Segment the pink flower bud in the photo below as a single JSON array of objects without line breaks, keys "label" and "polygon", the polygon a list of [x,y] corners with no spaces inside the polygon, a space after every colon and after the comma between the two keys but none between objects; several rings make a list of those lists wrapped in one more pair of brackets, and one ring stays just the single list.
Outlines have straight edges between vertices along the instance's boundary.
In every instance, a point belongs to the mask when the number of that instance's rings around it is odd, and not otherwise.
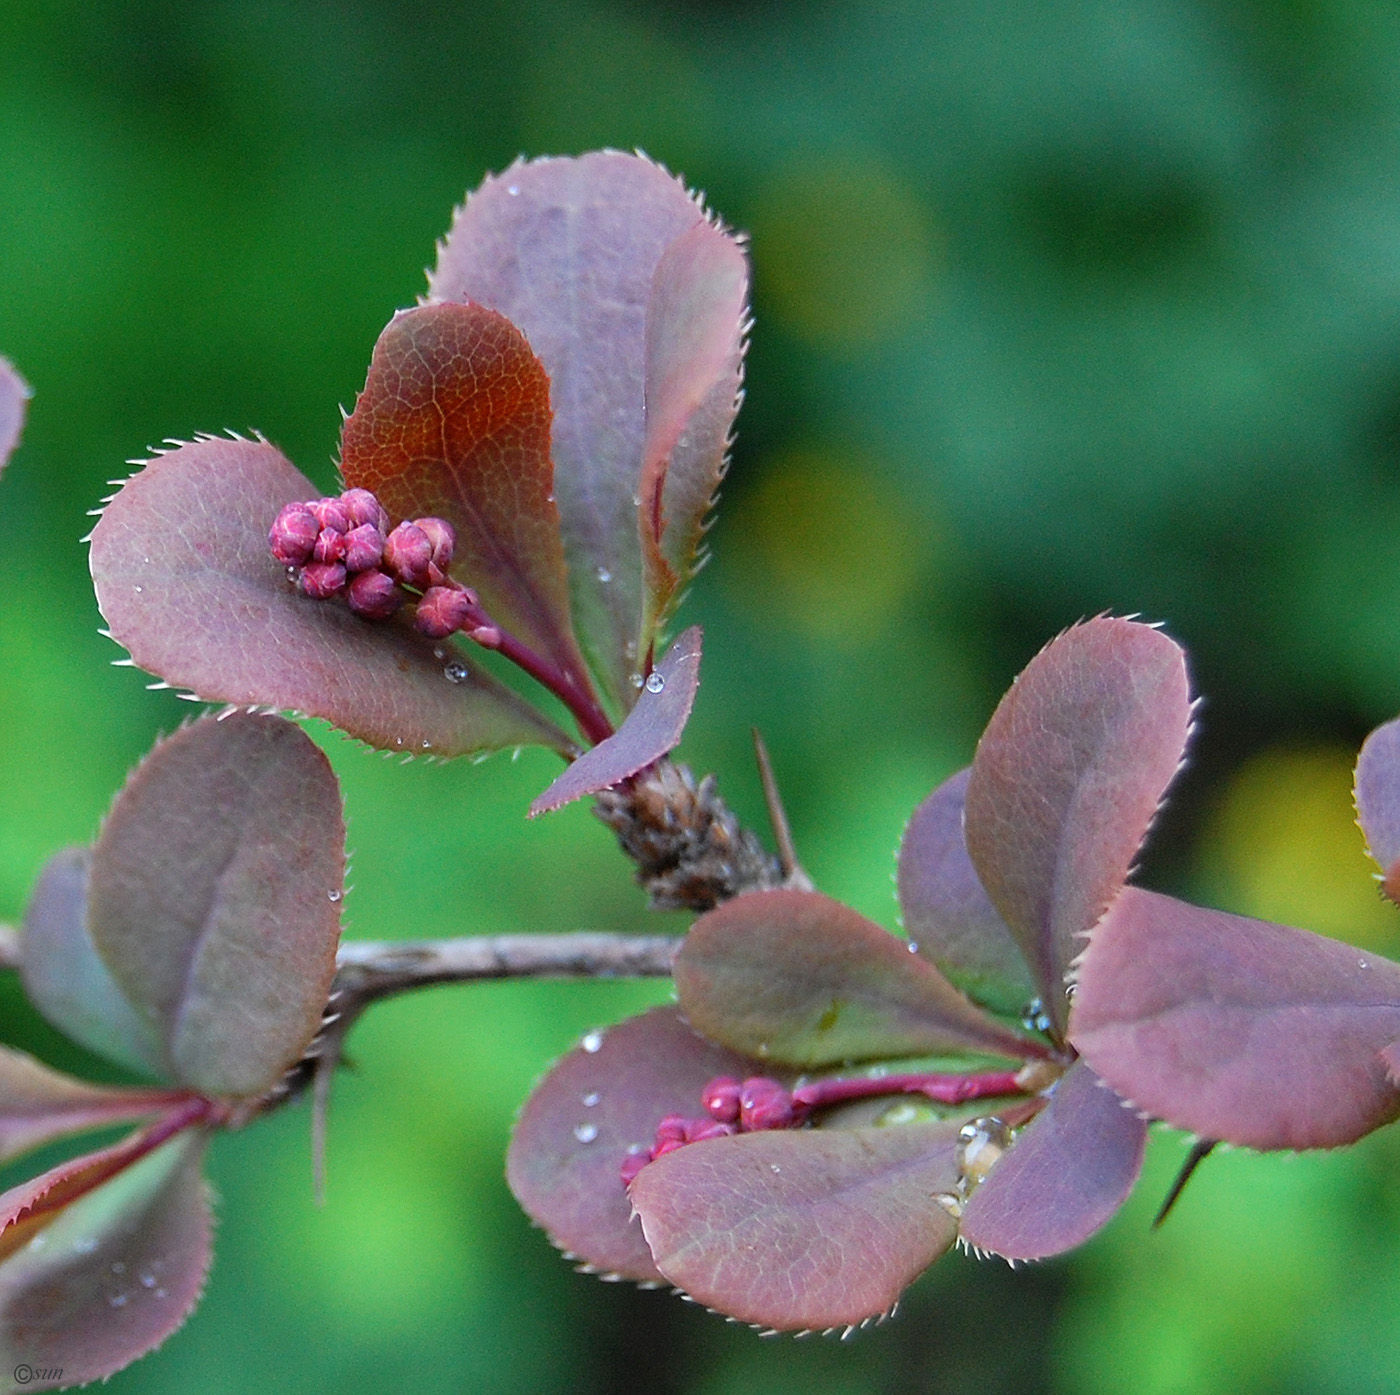
[{"label": "pink flower bud", "polygon": [[327,563],[313,562],[304,567],[299,578],[299,585],[302,593],[314,599],[325,599],[337,594],[344,588],[346,580],[346,569],[341,562]]},{"label": "pink flower bud", "polygon": [[389,526],[389,515],[371,491],[354,487],[342,493],[339,500],[346,508],[349,516],[351,529],[368,524],[373,526],[383,533],[387,533]]},{"label": "pink flower bud", "polygon": [[451,525],[441,518],[431,516],[415,520],[416,526],[427,536],[431,549],[431,562],[445,575],[450,568],[455,547],[455,533]]},{"label": "pink flower bud", "polygon": [[762,1077],[751,1077],[742,1083],[740,1095],[740,1126],[743,1131],[757,1131],[790,1127],[799,1117],[790,1094],[778,1081]]},{"label": "pink flower bud", "polygon": [[393,529],[386,540],[382,560],[387,571],[402,583],[420,589],[426,589],[428,584],[428,569],[432,555],[432,545],[426,534],[414,524],[406,522]]},{"label": "pink flower bud", "polygon": [[624,1187],[630,1187],[631,1183],[640,1172],[652,1159],[651,1152],[645,1151],[631,1152],[624,1155],[620,1169],[621,1179]]},{"label": "pink flower bud", "polygon": [[313,514],[323,529],[329,528],[341,533],[348,532],[352,525],[349,511],[339,498],[322,498],[308,503],[307,507]]},{"label": "pink flower bud", "polygon": [[655,1137],[655,1143],[658,1147],[667,1142],[683,1143],[686,1139],[689,1122],[685,1117],[677,1114],[672,1114],[664,1117],[657,1126]]},{"label": "pink flower bud", "polygon": [[739,1131],[735,1124],[710,1120],[691,1121],[692,1127],[688,1131],[687,1142],[693,1143],[721,1137],[731,1136]]},{"label": "pink flower bud", "polygon": [[678,1139],[673,1139],[656,1145],[652,1151],[652,1161],[657,1159],[684,1146],[686,1141]]},{"label": "pink flower bud", "polygon": [[433,587],[426,591],[418,605],[413,624],[416,629],[434,639],[444,638],[461,628],[467,621],[473,610],[472,601],[463,591],[446,587]]},{"label": "pink flower bud", "polygon": [[323,527],[317,537],[313,551],[314,561],[318,563],[331,563],[343,561],[346,551],[346,535],[332,528]]},{"label": "pink flower bud", "polygon": [[344,559],[348,570],[353,573],[379,567],[384,553],[385,539],[383,534],[375,524],[363,524],[352,529],[345,537]]},{"label": "pink flower bud", "polygon": [[286,565],[299,567],[311,560],[320,525],[312,511],[303,503],[292,503],[283,508],[278,515],[269,534],[269,545],[275,558]]},{"label": "pink flower bud", "polygon": [[709,1082],[702,1091],[702,1103],[705,1110],[713,1119],[726,1123],[733,1123],[739,1119],[741,1086],[740,1082],[730,1077],[717,1077]]},{"label": "pink flower bud", "polygon": [[346,592],[347,603],[352,611],[367,618],[383,618],[393,614],[404,598],[395,581],[381,570],[367,570],[357,574],[349,581]]}]

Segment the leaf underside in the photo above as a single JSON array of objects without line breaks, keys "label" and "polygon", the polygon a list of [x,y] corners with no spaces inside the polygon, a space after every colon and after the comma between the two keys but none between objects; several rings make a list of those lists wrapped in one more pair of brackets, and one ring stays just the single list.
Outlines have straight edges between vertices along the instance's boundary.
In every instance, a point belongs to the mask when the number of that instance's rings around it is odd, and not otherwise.
[{"label": "leaf underside", "polygon": [[666,755],[679,744],[698,692],[702,631],[693,626],[680,635],[654,669],[654,679],[641,691],[637,703],[616,733],[581,755],[530,805],[530,817],[559,808],[579,798],[615,786]]},{"label": "leaf underside", "polygon": [[0,470],[2,470],[19,441],[23,427],[29,390],[25,382],[6,359],[0,357]]},{"label": "leaf underside", "polygon": [[[207,1192],[199,1173],[206,1135],[186,1132],[67,1205],[0,1264],[0,1368],[6,1377],[19,1366],[62,1373],[55,1379],[37,1378],[24,1389],[49,1389],[103,1379],[154,1348],[180,1326],[200,1296],[210,1260],[211,1222]],[[73,1178],[85,1167],[101,1168],[103,1154],[93,1154],[56,1169]],[[12,1211],[15,1192],[0,1198],[0,1217]],[[117,1154],[126,1144],[104,1152]]]},{"label": "leaf underside", "polygon": [[507,1157],[507,1180],[515,1197],[556,1246],[598,1272],[648,1283],[661,1282],[621,1181],[620,1167],[629,1150],[651,1148],[658,1123],[669,1113],[700,1118],[702,1088],[717,1075],[741,1078],[764,1070],[762,1064],[707,1042],[684,1023],[674,1007],[661,1007],[621,1023],[585,1042],[599,1047],[592,1053],[580,1046],[561,1058],[530,1094],[515,1125]]},{"label": "leaf underside", "polygon": [[1000,703],[980,741],[966,792],[966,843],[971,859],[991,900],[1022,947],[1042,999],[1060,1034],[1067,1023],[1066,974],[1090,930],[1121,888],[1166,789],[1179,766],[1189,732],[1191,705],[1183,652],[1172,640],[1151,626],[1115,618],[1097,618],[1064,632],[1029,663]]},{"label": "leaf underside", "polygon": [[960,1236],[970,1246],[1011,1259],[1038,1259],[1057,1254],[1083,1243],[1108,1222],[1126,1200],[1141,1170],[1148,1124],[1100,1081],[1083,1061],[1076,1062],[1059,1081],[1044,1110],[1020,1134],[1009,1151],[995,1163],[964,1208]]},{"label": "leaf underside", "polygon": [[1095,932],[1079,972],[1071,1026],[1072,1042],[1095,1072],[1136,1107],[1201,1136],[1264,1150],[1343,1146],[1400,1114],[1400,1092],[1391,1081],[1381,1053],[1400,1038],[1400,964],[1303,930],[1193,906],[1156,894],[1128,887]]},{"label": "leaf underside", "polygon": [[376,343],[365,387],[343,428],[341,468],[347,485],[373,491],[395,522],[430,515],[444,518],[455,528],[454,576],[476,590],[491,617],[587,687],[589,682],[572,631],[569,593],[550,454],[550,386],[545,371],[518,329],[500,314],[477,304],[436,304],[401,312],[390,322]]},{"label": "leaf underside", "polygon": [[557,727],[450,649],[455,682],[445,677],[443,651],[399,620],[369,622],[338,601],[315,601],[298,594],[268,550],[268,530],[281,506],[319,493],[274,447],[262,441],[202,439],[158,456],[128,482],[107,506],[92,536],[90,563],[100,609],[114,638],[139,666],[208,701],[274,707],[324,718],[379,749],[448,756],[521,744],[545,744],[567,753],[570,741]]},{"label": "leaf underside", "polygon": [[168,1070],[158,1036],[151,1023],[141,1017],[119,988],[92,941],[87,926],[88,881],[92,850],[72,847],[54,855],[45,866],[26,909],[21,946],[21,977],[27,996],[53,1026],[94,1052],[144,1075],[162,1077]]},{"label": "leaf underside", "polygon": [[808,1130],[753,1133],[688,1145],[645,1167],[632,1185],[631,1194],[660,1272],[696,1300],[740,1320],[779,1330],[823,1329],[858,1324],[889,1311],[904,1288],[955,1241],[956,1223],[933,1198],[956,1183],[956,1122],[943,1122],[834,1131]]},{"label": "leaf underside", "polygon": [[1019,944],[990,901],[967,852],[963,828],[963,809],[970,768],[950,777],[917,807],[901,839],[897,876],[898,895],[906,934],[922,954],[975,1000],[1005,1015],[1020,1013],[1035,989]]},{"label": "leaf underside", "polygon": [[1382,888],[1392,901],[1400,899],[1400,719],[1385,724],[1373,731],[1364,742],[1358,757],[1355,780],[1355,799],[1359,822],[1365,835],[1369,852],[1383,872]]},{"label": "leaf underside", "polygon": [[92,856],[88,919],[94,943],[126,997],[157,1030],[171,1078],[207,1094],[257,1094],[275,1083],[317,1032],[334,972],[344,871],[344,828],[337,782],[322,752],[296,726],[278,717],[238,715],[200,720],[159,744],[132,776],[114,804]]},{"label": "leaf underside", "polygon": [[[623,712],[637,699],[629,677],[643,666],[651,636],[642,626],[665,606],[646,603],[639,523],[643,467],[649,444],[648,400],[665,408],[654,429],[656,460],[667,459],[662,496],[663,556],[682,577],[690,564],[681,562],[718,482],[737,383],[735,357],[739,328],[722,320],[732,302],[733,261],[701,235],[694,249],[677,251],[657,282],[663,260],[677,239],[706,224],[704,212],[678,181],[643,157],[597,151],[577,159],[522,160],[483,184],[458,211],[429,282],[430,301],[475,302],[500,312],[522,331],[549,374],[553,412],[552,448],[556,488],[578,633],[609,698]],[[682,417],[694,429],[683,446],[670,423]]]},{"label": "leaf underside", "polygon": [[812,1067],[850,1061],[971,1051],[1022,1059],[1038,1050],[981,1012],[921,957],[909,953],[908,946],[850,908],[817,893],[783,889],[742,895],[701,916],[684,941],[673,972],[682,1010],[699,1032],[734,1049],[794,1066]]}]

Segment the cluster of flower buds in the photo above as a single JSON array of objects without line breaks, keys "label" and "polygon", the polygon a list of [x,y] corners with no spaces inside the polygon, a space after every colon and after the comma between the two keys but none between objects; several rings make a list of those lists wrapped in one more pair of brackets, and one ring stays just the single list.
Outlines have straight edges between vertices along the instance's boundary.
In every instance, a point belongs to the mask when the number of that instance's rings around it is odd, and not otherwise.
[{"label": "cluster of flower buds", "polygon": [[628,1186],[645,1165],[686,1144],[741,1133],[797,1127],[805,1123],[811,1110],[776,1080],[764,1077],[751,1077],[741,1082],[729,1077],[716,1077],[704,1087],[701,1098],[706,1118],[688,1119],[680,1115],[668,1115],[658,1124],[652,1149],[628,1153],[622,1161],[621,1175],[624,1186]]},{"label": "cluster of flower buds", "polygon": [[404,587],[418,593],[414,626],[434,640],[459,631],[486,647],[499,647],[502,635],[481,609],[476,593],[449,577],[456,537],[450,524],[435,516],[406,521],[389,530],[390,517],[371,491],[351,488],[338,496],[289,504],[281,510],[271,528],[269,542],[273,557],[295,571],[296,586],[308,597],[321,600],[342,594],[352,611],[367,618],[384,618],[394,613],[407,597]]}]

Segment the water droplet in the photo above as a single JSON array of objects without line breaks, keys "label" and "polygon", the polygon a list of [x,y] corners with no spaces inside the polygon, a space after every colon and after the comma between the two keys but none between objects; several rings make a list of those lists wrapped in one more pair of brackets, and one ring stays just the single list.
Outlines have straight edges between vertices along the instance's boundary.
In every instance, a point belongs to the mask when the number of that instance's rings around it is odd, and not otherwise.
[{"label": "water droplet", "polygon": [[584,1107],[589,1108],[596,1107],[600,1100],[600,1094],[594,1090],[585,1094],[581,1097],[581,1101]]},{"label": "water droplet", "polygon": [[892,1126],[913,1123],[922,1118],[922,1111],[913,1101],[900,1101],[886,1109],[878,1118],[877,1123],[883,1126]]},{"label": "water droplet", "polygon": [[124,1262],[117,1261],[113,1263],[110,1267],[112,1273],[116,1275],[123,1275],[126,1271],[126,1266]]},{"label": "water droplet", "polygon": [[469,676],[469,671],[465,663],[457,660],[453,660],[444,665],[443,671],[444,677],[450,682],[456,684],[464,683]]},{"label": "water droplet", "polygon": [[421,741],[421,748],[425,750],[431,749],[431,742],[425,739]]},{"label": "water droplet", "polygon": [[37,1234],[28,1242],[27,1249],[33,1252],[39,1251],[45,1248],[48,1242],[48,1236],[42,1232]]},{"label": "water droplet", "polygon": [[933,1200],[956,1220],[961,1218],[963,1206],[962,1200],[953,1193],[943,1192],[934,1194]]},{"label": "water droplet", "polygon": [[[76,1253],[85,1255],[92,1253],[96,1250],[98,1242],[95,1236],[84,1236],[77,1239],[74,1243],[73,1248]],[[44,1237],[36,1237],[36,1241]]]},{"label": "water droplet", "polygon": [[139,594],[143,593],[143,587],[137,584],[134,588],[135,593]]},{"label": "water droplet", "polygon": [[156,1287],[156,1276],[150,1272],[143,1272],[139,1277],[139,1281],[142,1286],[147,1289],[152,1289]]},{"label": "water droplet", "polygon": [[507,189],[507,194],[513,197],[518,196],[520,191],[518,185],[510,185]]},{"label": "water droplet", "polygon": [[659,693],[664,690],[665,684],[664,676],[657,672],[653,671],[645,680],[645,687],[648,692],[655,693]]},{"label": "water droplet", "polygon": [[124,1293],[119,1293],[112,1295],[109,1299],[109,1306],[115,1309],[125,1306],[128,1300],[128,1295]]},{"label": "water droplet", "polygon": [[432,652],[435,660],[442,661],[446,658],[446,650],[440,646],[436,646]]},{"label": "water droplet", "polygon": [[612,580],[612,574],[609,569],[603,566],[598,566],[596,573],[598,581],[606,584]]},{"label": "water droplet", "polygon": [[593,1142],[598,1136],[598,1127],[589,1123],[575,1125],[572,1132],[575,1138],[581,1143],[587,1144]]},{"label": "water droplet", "polygon": [[770,1044],[766,1042],[758,1043],[756,1054],[761,1058],[767,1058],[771,1052]]},{"label": "water droplet", "polygon": [[919,946],[916,941],[910,940],[907,945],[908,952],[915,955],[919,950]]},{"label": "water droplet", "polygon": [[602,1048],[603,1032],[596,1030],[588,1033],[582,1038],[581,1045],[583,1051],[589,1054],[595,1054]]},{"label": "water droplet", "polygon": [[770,1163],[769,1165],[771,1173],[779,1174],[781,1170],[779,1165],[775,1163]]},{"label": "water droplet", "polygon": [[337,903],[341,901],[343,894],[341,890],[333,889],[328,892],[328,900],[333,903]]},{"label": "water droplet", "polygon": [[640,690],[643,685],[643,677],[639,672],[635,672],[630,675],[629,680],[632,687]]},{"label": "water droplet", "polygon": [[1029,1000],[1022,1011],[1020,1020],[1023,1028],[1028,1031],[1047,1032],[1053,1023],[1039,996]]},{"label": "water droplet", "polygon": [[1368,961],[1364,958],[1358,959],[1358,967],[1363,970],[1369,969],[1370,965]]}]

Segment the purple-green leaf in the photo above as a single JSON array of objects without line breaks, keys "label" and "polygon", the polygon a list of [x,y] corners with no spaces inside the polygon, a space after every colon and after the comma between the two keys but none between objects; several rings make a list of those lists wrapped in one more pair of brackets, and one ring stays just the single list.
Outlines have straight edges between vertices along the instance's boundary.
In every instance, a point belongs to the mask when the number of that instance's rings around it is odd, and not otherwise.
[{"label": "purple-green leaf", "polygon": [[0,1046],[0,1163],[5,1163],[39,1145],[69,1135],[150,1117],[186,1097],[177,1093],[128,1087],[101,1087],[52,1070],[25,1053]]},{"label": "purple-green leaf", "polygon": [[1383,725],[1369,735],[1359,753],[1355,776],[1355,799],[1359,822],[1367,841],[1368,850],[1383,872],[1382,889],[1392,901],[1400,900],[1400,718]]},{"label": "purple-green leaf", "polygon": [[702,1118],[701,1091],[713,1077],[773,1074],[760,1064],[704,1040],[683,1022],[674,1008],[658,1008],[587,1037],[551,1069],[527,1100],[516,1123],[507,1157],[507,1180],[516,1199],[556,1246],[596,1271],[645,1283],[661,1282],[621,1181],[620,1168],[626,1154],[651,1148],[658,1123],[670,1113]]},{"label": "purple-green leaf", "polygon": [[956,1224],[934,1198],[956,1183],[956,1122],[885,1127],[752,1133],[687,1145],[647,1165],[634,1181],[630,1193],[659,1271],[698,1302],[738,1319],[778,1330],[822,1329],[856,1324],[889,1311],[905,1287],[954,1243]]},{"label": "purple-green leaf", "polygon": [[702,632],[699,627],[691,627],[679,636],[648,677],[635,705],[616,733],[581,755],[530,805],[531,818],[620,783],[669,753],[679,744],[698,690]]},{"label": "purple-green leaf", "polygon": [[300,729],[279,717],[238,715],[203,719],[159,744],[133,775],[113,806],[94,851],[89,886],[89,927],[94,943],[123,993],[157,1032],[170,1078],[208,1094],[240,1096],[264,1092],[297,1059],[318,1029],[335,968],[344,868],[344,828],[337,782],[323,754]]},{"label": "purple-green leaf", "polygon": [[817,893],[783,889],[742,895],[701,916],[687,936],[675,963],[674,976],[682,1011],[702,1034],[740,1052],[802,1068],[849,1061],[970,1051],[1022,1059],[1043,1052],[987,1016],[902,941],[848,907]]},{"label": "purple-green leaf", "polygon": [[26,909],[21,946],[20,975],[28,997],[53,1026],[96,1053],[145,1075],[160,1076],[168,1069],[154,1025],[139,1015],[115,982],[92,941],[86,922],[91,850],[73,847],[54,855],[45,866]]},{"label": "purple-green leaf", "polygon": [[966,838],[969,855],[991,900],[1021,946],[1047,1011],[1062,1034],[1068,1017],[1065,978],[1089,931],[1119,892],[1183,754],[1189,731],[1191,705],[1183,651],[1170,638],[1146,624],[1100,617],[1069,630],[1052,642],[1026,667],[998,707],[980,741],[966,792]]},{"label": "purple-green leaf", "polygon": [[533,743],[571,750],[565,733],[463,658],[457,648],[436,647],[402,620],[363,620],[338,601],[316,601],[299,594],[268,550],[268,530],[286,503],[315,497],[319,492],[275,448],[264,442],[207,438],[183,445],[150,461],[109,503],[92,535],[91,566],[98,602],[113,637],[139,666],[206,700],[281,708],[324,718],[380,750],[447,755]]},{"label": "purple-green leaf", "polygon": [[475,590],[493,619],[566,672],[586,691],[590,682],[573,636],[569,593],[550,454],[550,385],[544,369],[517,328],[496,311],[474,304],[434,304],[398,313],[382,333],[375,347],[365,387],[343,429],[341,467],[347,485],[371,490],[396,522],[430,515],[444,518],[455,528],[454,576]]},{"label": "purple-green leaf", "polygon": [[1109,1221],[1126,1200],[1141,1170],[1148,1124],[1110,1090],[1106,1089],[1083,1061],[1076,1062],[1058,1082],[1044,1110],[1030,1122],[973,1193],[962,1214],[961,1237],[969,1246],[1011,1259],[1037,1259],[1057,1254],[1083,1243]]},{"label": "purple-green leaf", "polygon": [[[674,253],[666,275],[657,274],[675,241],[706,223],[705,213],[680,182],[641,156],[597,151],[579,158],[519,162],[483,184],[458,211],[429,282],[431,301],[473,301],[499,311],[522,330],[549,373],[554,418],[552,439],[555,479],[578,632],[605,689],[619,709],[629,709],[638,695],[629,680],[644,664],[650,635],[642,631],[646,602],[639,521],[643,464],[650,432],[648,388],[662,392],[668,420],[681,416],[692,399],[693,440],[671,446],[662,501],[666,557],[681,557],[717,480],[728,421],[715,402],[727,394],[732,415],[729,359],[712,348],[726,337],[720,310],[733,283],[730,269],[708,244]],[[680,354],[693,343],[700,356],[696,365],[682,364]],[[692,330],[677,317],[681,309],[699,315],[700,325]],[[649,382],[648,333],[655,343]],[[668,436],[658,427],[658,450]]]},{"label": "purple-green leaf", "polygon": [[[199,1173],[206,1134],[184,1132],[137,1161],[118,1167],[131,1152],[132,1140],[72,1162],[0,1198],[0,1225],[14,1217],[25,1241],[0,1262],[0,1368],[6,1381],[22,1365],[34,1372],[62,1372],[54,1377],[35,1376],[23,1389],[50,1389],[104,1379],[161,1343],[181,1325],[201,1294],[210,1259],[211,1223],[207,1192]],[[24,1223],[24,1207],[44,1210],[39,1226]]]},{"label": "purple-green leaf", "polygon": [[0,357],[0,469],[2,469],[18,443],[22,431],[30,389],[8,361]]},{"label": "purple-green leaf", "polygon": [[970,770],[964,770],[946,780],[916,808],[901,841],[896,878],[905,931],[921,953],[977,1001],[1001,1013],[1020,1013],[1035,990],[1019,945],[990,901],[967,852],[963,828],[964,797]]},{"label": "purple-green leaf", "polygon": [[1390,1079],[1381,1053],[1400,1038],[1400,965],[1366,951],[1295,928],[1194,906],[1129,887],[1095,931],[1079,971],[1070,1031],[1072,1042],[1096,1073],[1139,1109],[1196,1134],[1264,1150],[1342,1146],[1400,1115],[1400,1091]]}]

